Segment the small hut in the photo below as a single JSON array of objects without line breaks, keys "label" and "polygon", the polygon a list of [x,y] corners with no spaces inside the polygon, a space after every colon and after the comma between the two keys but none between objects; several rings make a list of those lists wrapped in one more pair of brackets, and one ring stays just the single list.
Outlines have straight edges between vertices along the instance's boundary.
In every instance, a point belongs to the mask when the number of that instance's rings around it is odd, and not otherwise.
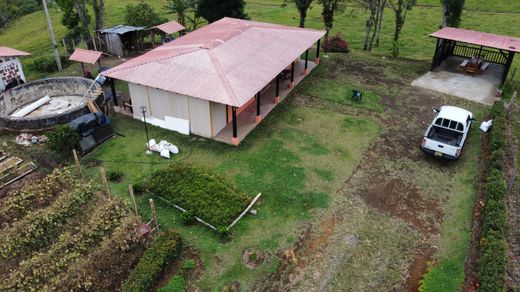
[{"label": "small hut", "polygon": [[24,56],[29,56],[30,54],[26,52],[21,51],[7,47],[0,47],[0,92],[2,92],[13,87],[26,82],[21,63],[17,57]]},{"label": "small hut", "polygon": [[125,25],[120,25],[99,31],[101,38],[104,42],[103,51],[106,53],[119,56],[119,57],[128,55],[130,51],[136,51],[140,50],[140,39],[139,34],[146,28],[142,27],[137,27]]},{"label": "small hut", "polygon": [[156,31],[161,37],[161,43],[163,44],[170,41],[171,40],[176,38],[174,36],[172,39],[172,35],[178,32],[180,37],[185,29],[185,27],[174,20],[170,21],[147,29],[151,31],[152,47],[155,47],[154,38]]}]

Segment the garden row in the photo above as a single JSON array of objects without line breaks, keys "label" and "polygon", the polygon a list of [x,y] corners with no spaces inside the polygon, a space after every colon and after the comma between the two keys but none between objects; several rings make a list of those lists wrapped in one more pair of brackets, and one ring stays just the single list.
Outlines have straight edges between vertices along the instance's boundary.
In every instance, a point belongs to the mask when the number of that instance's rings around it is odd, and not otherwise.
[{"label": "garden row", "polygon": [[495,102],[492,108],[493,127],[490,134],[489,157],[489,170],[487,179],[486,200],[484,211],[483,227],[481,240],[480,277],[480,291],[505,291],[506,287],[505,281],[508,247],[506,238],[508,225],[507,220],[507,206],[506,202],[507,186],[502,170],[504,162],[507,145],[505,133],[506,133],[506,116],[503,102]]},{"label": "garden row", "polygon": [[3,228],[3,235],[0,239],[0,290],[63,290],[80,289],[104,291],[118,290],[124,280],[143,252],[145,241],[137,236],[138,218],[129,214],[128,210],[121,200],[107,197],[94,182],[84,183],[75,176],[71,169],[66,168],[57,170],[35,183],[29,184],[3,198],[0,202],[0,218]]}]

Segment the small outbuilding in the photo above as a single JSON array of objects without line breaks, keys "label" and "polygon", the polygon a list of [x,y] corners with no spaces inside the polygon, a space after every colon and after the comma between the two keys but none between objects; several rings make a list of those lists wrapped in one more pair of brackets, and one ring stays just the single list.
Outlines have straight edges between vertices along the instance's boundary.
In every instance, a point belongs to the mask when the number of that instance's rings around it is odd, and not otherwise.
[{"label": "small outbuilding", "polygon": [[[108,77],[128,82],[133,110],[134,118],[143,120],[142,109],[146,108],[146,121],[152,124],[186,134],[190,133],[237,145],[319,62],[320,40],[324,35],[325,31],[314,30],[229,18],[219,20],[102,73]],[[316,58],[314,62],[309,60],[309,49],[316,43]]]},{"label": "small outbuilding", "polygon": [[146,29],[143,27],[137,27],[125,25],[119,25],[114,27],[105,29],[99,31],[100,36],[103,41],[103,45],[102,47],[104,52],[110,54],[115,55],[120,57],[128,55],[130,51],[136,51],[140,50],[140,38],[139,34]]},{"label": "small outbuilding", "polygon": [[18,58],[22,56],[29,56],[30,54],[26,52],[21,51],[7,47],[0,47],[0,92],[1,92],[15,86],[26,82],[21,63]]},{"label": "small outbuilding", "polygon": [[84,77],[88,75],[85,69],[84,65],[85,63],[89,64],[93,64],[98,63],[99,67],[101,67],[101,62],[100,60],[103,53],[98,51],[86,50],[87,49],[76,48],[72,55],[68,59],[72,61],[80,62],[82,70]]}]

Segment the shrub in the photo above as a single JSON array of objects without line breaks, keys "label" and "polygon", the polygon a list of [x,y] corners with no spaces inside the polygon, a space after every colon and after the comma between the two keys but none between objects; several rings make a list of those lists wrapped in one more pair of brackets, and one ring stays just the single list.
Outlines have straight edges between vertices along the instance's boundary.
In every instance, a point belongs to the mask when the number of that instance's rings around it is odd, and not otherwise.
[{"label": "shrub", "polygon": [[195,215],[191,212],[190,211],[186,211],[186,212],[181,213],[181,220],[183,224],[188,225],[192,225],[195,223],[196,223]]},{"label": "shrub", "polygon": [[485,237],[492,232],[498,237],[505,237],[507,229],[507,208],[506,203],[502,201],[489,200],[485,208],[485,220],[483,226],[483,233]]},{"label": "shrub", "polygon": [[125,173],[119,170],[113,171],[115,170],[112,170],[107,172],[107,177],[109,181],[113,181],[114,182],[119,181],[123,178],[124,174]]},{"label": "shrub", "polygon": [[51,149],[65,156],[70,155],[71,151],[75,148],[80,139],[78,133],[72,128],[67,125],[58,125],[53,127],[52,131],[48,135],[48,144]]},{"label": "shrub", "polygon": [[132,186],[133,190],[135,195],[142,195],[146,193],[147,191],[146,185],[145,182],[141,181],[136,181]]},{"label": "shrub", "polygon": [[480,276],[480,284],[479,291],[505,291],[505,279],[507,259],[507,242],[503,239],[490,235],[482,241],[482,245],[479,276]]},{"label": "shrub", "polygon": [[489,159],[489,169],[493,169],[502,170],[502,166],[504,161],[505,155],[505,153],[503,149],[497,149],[490,154]]},{"label": "shrub", "polygon": [[231,185],[227,183],[221,178],[213,175],[201,169],[185,164],[171,164],[168,168],[160,170],[154,173],[147,183],[149,190],[153,193],[161,196],[165,199],[175,204],[180,206],[192,214],[204,220],[218,228],[225,228],[234,220],[247,205],[251,199],[239,192]]},{"label": "shrub", "polygon": [[167,230],[157,238],[141,257],[137,265],[123,284],[122,289],[124,291],[150,291],[154,288],[161,276],[162,271],[177,259],[181,249],[182,243],[180,236],[174,230]]},{"label": "shrub", "polygon": [[[28,67],[33,71],[35,71],[45,73],[52,73],[58,71],[58,69],[56,63],[55,58],[52,54],[48,56],[44,56],[37,58],[35,58],[32,62],[28,64]],[[70,63],[69,59],[68,61],[68,56],[61,56],[60,61],[61,59],[62,68],[67,68]]]},{"label": "shrub", "polygon": [[488,176],[487,191],[487,200],[503,200],[505,197],[507,190],[507,186],[504,178],[502,174],[499,170],[495,169],[491,169]]},{"label": "shrub", "polygon": [[331,52],[341,52],[345,53],[348,52],[348,45],[347,41],[343,39],[339,33],[338,33],[332,37],[331,36],[328,40],[323,43],[322,48],[324,51]]}]

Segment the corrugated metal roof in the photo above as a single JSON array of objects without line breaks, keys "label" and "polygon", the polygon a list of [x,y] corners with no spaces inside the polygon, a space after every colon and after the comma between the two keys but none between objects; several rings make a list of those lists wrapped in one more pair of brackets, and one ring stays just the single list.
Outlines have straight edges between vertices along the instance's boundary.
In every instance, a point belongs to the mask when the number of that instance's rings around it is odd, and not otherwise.
[{"label": "corrugated metal roof", "polygon": [[24,56],[28,56],[32,54],[26,52],[17,50],[12,48],[6,47],[0,47],[0,57],[13,57]]},{"label": "corrugated metal roof", "polygon": [[99,32],[104,33],[113,33],[121,35],[129,32],[136,31],[140,31],[145,29],[145,27],[139,27],[124,25],[119,25],[111,28],[105,29],[104,29]]},{"label": "corrugated metal roof", "polygon": [[509,36],[500,35],[477,31],[471,30],[447,27],[429,35],[432,37],[457,41],[475,45],[499,49],[515,52],[520,52],[520,38],[513,37]]},{"label": "corrugated metal roof", "polygon": [[172,34],[180,31],[185,29],[186,28],[177,22],[178,21],[173,20],[166,23],[152,27],[155,28],[156,28],[166,33],[167,34]]},{"label": "corrugated metal roof", "polygon": [[93,64],[96,63],[103,53],[98,51],[87,50],[79,48],[76,48],[72,55],[70,56],[69,60],[85,63]]},{"label": "corrugated metal roof", "polygon": [[224,18],[144,54],[102,73],[106,76],[138,84],[238,107],[243,105],[326,33],[321,31],[228,18]]}]

